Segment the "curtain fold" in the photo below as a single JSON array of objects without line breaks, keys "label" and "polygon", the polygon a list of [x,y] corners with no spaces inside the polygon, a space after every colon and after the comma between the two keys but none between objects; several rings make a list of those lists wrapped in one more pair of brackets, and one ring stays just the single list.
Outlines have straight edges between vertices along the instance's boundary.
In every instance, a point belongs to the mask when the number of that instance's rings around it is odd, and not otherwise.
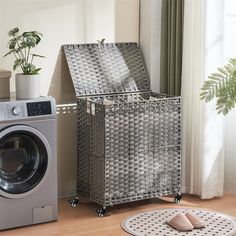
[{"label": "curtain fold", "polygon": [[185,0],[162,0],[162,15],[161,38],[161,58],[160,81],[160,92],[172,95],[180,95],[181,87],[181,81],[182,59],[182,50],[183,28],[184,1]]},{"label": "curtain fold", "polygon": [[207,104],[200,101],[200,89],[204,81],[211,72],[221,64],[222,56],[222,29],[221,24],[216,24],[218,20],[222,19],[222,7],[223,0],[185,0],[185,5],[183,51],[182,80],[182,89],[181,93],[182,101],[182,118],[183,144],[182,148],[183,152],[183,190],[188,193],[200,195],[204,199],[211,198],[217,196],[222,196],[223,192],[224,168],[223,135],[223,124],[222,117],[217,115],[213,103]]}]

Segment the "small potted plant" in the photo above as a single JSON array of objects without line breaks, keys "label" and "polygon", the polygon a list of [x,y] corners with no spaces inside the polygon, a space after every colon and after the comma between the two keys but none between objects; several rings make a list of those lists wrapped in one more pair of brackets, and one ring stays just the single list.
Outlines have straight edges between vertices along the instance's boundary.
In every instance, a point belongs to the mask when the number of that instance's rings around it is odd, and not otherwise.
[{"label": "small potted plant", "polygon": [[16,97],[20,99],[29,99],[36,98],[40,96],[40,88],[39,71],[42,69],[37,67],[33,64],[36,57],[44,58],[44,56],[32,53],[32,48],[34,48],[38,45],[41,40],[42,34],[36,31],[32,31],[20,33],[19,29],[17,27],[9,31],[8,35],[10,39],[8,43],[9,52],[4,55],[5,57],[12,54],[15,58],[13,69],[14,71],[18,68],[22,69],[22,73],[18,73],[15,78],[16,80]]}]

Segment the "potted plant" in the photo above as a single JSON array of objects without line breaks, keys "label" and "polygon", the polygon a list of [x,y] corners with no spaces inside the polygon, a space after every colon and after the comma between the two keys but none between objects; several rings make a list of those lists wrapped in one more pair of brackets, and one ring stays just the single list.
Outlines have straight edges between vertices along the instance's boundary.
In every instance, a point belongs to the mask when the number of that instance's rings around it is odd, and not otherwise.
[{"label": "potted plant", "polygon": [[214,98],[216,98],[216,109],[218,113],[222,113],[225,115],[233,108],[235,107],[236,101],[236,58],[233,58],[229,60],[228,64],[221,68],[220,69],[219,67],[217,72],[210,75],[208,80],[204,82],[204,83],[201,89],[203,91],[200,95],[201,99],[206,101],[207,102],[211,101]]},{"label": "potted plant", "polygon": [[38,45],[41,40],[42,34],[36,31],[23,32],[21,35],[17,27],[9,31],[8,35],[10,39],[8,43],[9,52],[8,52],[3,56],[5,57],[12,54],[15,58],[13,69],[14,71],[18,68],[22,69],[22,73],[16,74],[16,97],[20,99],[29,99],[36,98],[40,96],[40,88],[39,71],[42,69],[37,67],[33,64],[36,57],[44,58],[44,56],[32,53],[32,48],[34,48]]}]

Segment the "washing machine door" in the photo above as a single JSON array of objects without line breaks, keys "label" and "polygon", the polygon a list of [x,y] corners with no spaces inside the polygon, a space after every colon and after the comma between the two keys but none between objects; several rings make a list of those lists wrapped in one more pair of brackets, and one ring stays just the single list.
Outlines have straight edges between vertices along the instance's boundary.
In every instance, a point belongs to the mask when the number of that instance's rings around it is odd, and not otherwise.
[{"label": "washing machine door", "polygon": [[45,180],[48,173],[51,160],[51,151],[50,146],[47,140],[41,132],[34,128],[28,126],[22,125],[15,125],[4,129],[0,131],[0,195],[7,198],[21,198],[29,195],[38,190]]}]

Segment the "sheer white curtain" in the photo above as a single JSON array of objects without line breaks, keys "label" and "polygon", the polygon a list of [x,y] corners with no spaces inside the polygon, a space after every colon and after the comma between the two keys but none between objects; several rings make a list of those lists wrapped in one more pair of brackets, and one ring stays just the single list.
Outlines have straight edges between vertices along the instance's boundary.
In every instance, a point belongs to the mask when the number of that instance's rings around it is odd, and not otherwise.
[{"label": "sheer white curtain", "polygon": [[205,104],[199,99],[200,89],[203,82],[209,74],[215,71],[217,67],[222,64],[223,30],[223,13],[222,9],[223,5],[223,0],[185,0],[184,19],[183,65],[182,70],[182,110],[183,124],[182,122],[183,136],[183,191],[192,194],[200,195],[203,199],[223,195],[224,169],[223,144],[223,124],[222,117],[216,114],[214,104]]}]

